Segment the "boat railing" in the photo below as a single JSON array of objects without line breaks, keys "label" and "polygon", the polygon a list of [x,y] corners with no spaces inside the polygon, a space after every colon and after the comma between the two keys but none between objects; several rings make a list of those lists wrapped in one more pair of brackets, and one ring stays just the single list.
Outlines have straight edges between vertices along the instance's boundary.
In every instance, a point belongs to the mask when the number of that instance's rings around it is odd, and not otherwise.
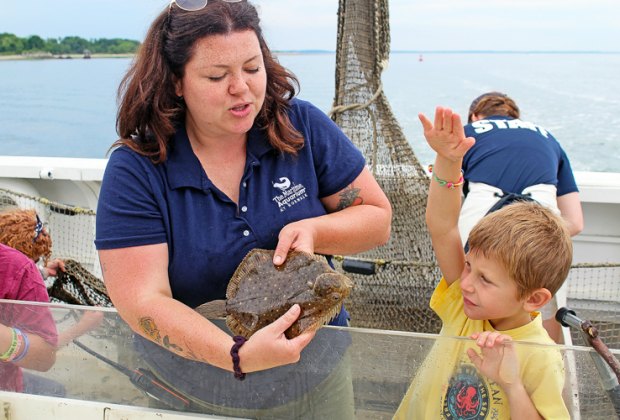
[{"label": "boat railing", "polygon": [[[29,313],[40,317],[42,311],[50,314],[60,337],[72,333],[85,318],[90,318],[90,330],[56,350],[56,362],[47,372],[40,372],[24,369],[25,389],[6,390],[8,378],[0,377],[0,402],[14,419],[29,418],[24,413],[38,404],[54,405],[58,418],[72,418],[66,413],[74,406],[84,410],[84,403],[92,410],[108,410],[109,419],[115,412],[141,412],[147,418],[175,414],[181,419],[200,413],[205,415],[235,417],[391,419],[420,369],[440,369],[449,357],[459,357],[474,341],[460,337],[442,337],[432,334],[358,328],[323,327],[305,350],[299,363],[248,375],[245,381],[237,381],[231,373],[205,364],[184,359],[136,337],[114,309],[57,304],[37,304],[0,300],[0,314]],[[610,383],[600,376],[593,361],[593,352],[590,348],[575,346],[548,346],[515,342],[516,352],[558,352],[563,358],[566,373],[564,399],[573,419],[612,418],[615,414],[613,395],[610,391]],[[434,357],[433,346],[447,346],[453,354]],[[165,393],[172,393],[170,399],[148,389],[153,380]],[[29,316],[20,316],[20,322],[27,325]],[[226,328],[221,320],[214,320],[222,329]],[[98,315],[98,323],[92,324],[93,315]],[[146,375],[142,382],[137,379],[141,375]],[[80,418],[97,418],[90,415]]]}]

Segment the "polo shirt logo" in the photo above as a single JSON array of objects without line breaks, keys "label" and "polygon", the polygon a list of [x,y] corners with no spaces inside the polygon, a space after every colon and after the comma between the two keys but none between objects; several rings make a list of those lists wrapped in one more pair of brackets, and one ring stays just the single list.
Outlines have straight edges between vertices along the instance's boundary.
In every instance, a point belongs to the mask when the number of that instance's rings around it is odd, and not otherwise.
[{"label": "polo shirt logo", "polygon": [[306,188],[301,184],[292,183],[288,177],[280,177],[277,182],[272,182],[273,187],[278,189],[280,193],[274,196],[272,199],[278,206],[280,212],[284,212],[289,208],[307,198]]},{"label": "polo shirt logo", "polygon": [[291,185],[291,181],[286,177],[282,177],[280,178],[279,179],[280,183],[273,183],[273,186],[283,191],[287,190],[290,186]]}]

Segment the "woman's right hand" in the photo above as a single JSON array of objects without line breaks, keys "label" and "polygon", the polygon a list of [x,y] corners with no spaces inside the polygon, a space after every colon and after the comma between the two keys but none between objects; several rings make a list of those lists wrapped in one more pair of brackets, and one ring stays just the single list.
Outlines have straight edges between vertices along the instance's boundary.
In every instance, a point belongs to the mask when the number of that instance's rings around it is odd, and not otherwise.
[{"label": "woman's right hand", "polygon": [[284,333],[299,317],[301,310],[299,305],[295,304],[283,315],[272,323],[264,327],[251,336],[251,338],[239,349],[240,364],[241,370],[246,373],[262,370],[298,362],[300,360],[301,352],[310,342],[315,335],[316,331],[311,331],[305,332],[292,339],[287,339]]},{"label": "woman's right hand", "polygon": [[305,219],[290,223],[283,227],[279,234],[278,243],[274,252],[273,263],[278,266],[284,263],[290,251],[303,251],[311,254],[314,253],[314,240],[315,232],[313,228],[311,219]]}]

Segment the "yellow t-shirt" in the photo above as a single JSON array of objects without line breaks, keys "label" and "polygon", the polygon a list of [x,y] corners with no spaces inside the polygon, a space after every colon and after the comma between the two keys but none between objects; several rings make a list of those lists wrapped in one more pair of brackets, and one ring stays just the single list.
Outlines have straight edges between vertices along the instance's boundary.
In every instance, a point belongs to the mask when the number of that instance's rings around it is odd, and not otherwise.
[{"label": "yellow t-shirt", "polygon": [[[510,419],[510,409],[506,395],[499,385],[482,376],[468,358],[466,350],[472,348],[479,352],[479,348],[473,340],[448,338],[457,336],[468,337],[475,332],[496,331],[487,320],[472,320],[465,315],[459,281],[449,286],[443,278],[432,295],[430,306],[441,318],[443,325],[440,336],[414,378],[394,417],[396,419]],[[570,419],[569,414],[562,397],[564,381],[564,366],[561,353],[555,347],[516,345],[516,350],[520,365],[520,376],[527,392],[542,417],[549,419]],[[533,321],[521,327],[501,332],[512,337],[515,341],[546,344],[554,344],[542,325],[541,313],[533,312]]]}]

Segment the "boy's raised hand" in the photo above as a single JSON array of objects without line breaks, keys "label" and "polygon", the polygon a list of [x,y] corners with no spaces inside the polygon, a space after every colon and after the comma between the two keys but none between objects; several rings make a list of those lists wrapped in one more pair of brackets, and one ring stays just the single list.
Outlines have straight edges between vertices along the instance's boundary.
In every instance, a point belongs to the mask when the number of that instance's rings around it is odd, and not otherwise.
[{"label": "boy's raised hand", "polygon": [[430,147],[439,155],[452,161],[457,161],[463,158],[466,152],[472,147],[475,142],[474,137],[465,137],[464,129],[459,115],[448,108],[437,107],[435,113],[434,125],[422,112],[418,115],[424,129],[424,135]]}]

